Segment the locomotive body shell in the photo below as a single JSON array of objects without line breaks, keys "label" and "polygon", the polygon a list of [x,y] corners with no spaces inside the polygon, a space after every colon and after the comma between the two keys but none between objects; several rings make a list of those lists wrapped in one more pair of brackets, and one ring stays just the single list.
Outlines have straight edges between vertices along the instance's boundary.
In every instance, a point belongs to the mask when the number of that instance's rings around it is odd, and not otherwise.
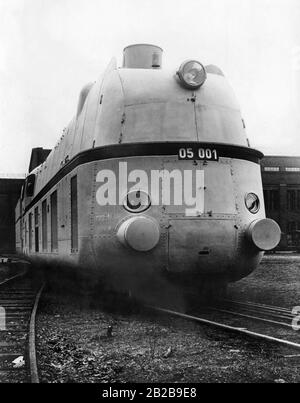
[{"label": "locomotive body shell", "polygon": [[[85,86],[80,96],[76,115],[44,163],[35,169],[27,178],[21,201],[21,215],[17,209],[17,224],[20,236],[17,242],[17,250],[35,260],[70,264],[82,269],[91,277],[106,273],[115,278],[121,287],[128,288],[128,279],[149,279],[154,275],[193,279],[209,278],[213,281],[235,281],[251,273],[262,258],[259,234],[255,245],[247,235],[251,222],[265,220],[265,214],[259,161],[263,154],[250,148],[236,99],[225,78],[217,68],[208,68],[207,80],[201,87],[193,91],[185,88],[178,82],[173,70],[130,68],[118,69],[113,59],[102,78],[95,83]],[[131,172],[138,170],[148,177],[159,171],[163,177],[155,191],[140,180],[137,191],[150,195],[149,207],[141,212],[130,211],[123,205],[128,193],[121,194],[119,180],[127,181]],[[196,192],[194,212],[183,203],[165,203],[160,197],[167,187],[171,197],[185,200],[184,172],[189,172],[192,178],[191,193]],[[103,172],[109,172],[114,176],[107,190],[118,203],[99,203],[101,189],[105,184]],[[253,213],[246,207],[245,198],[249,194],[257,195],[260,207]],[[151,238],[155,239],[155,227],[159,234],[154,246],[141,252],[140,246]],[[271,245],[278,236],[278,229],[274,225],[268,235]],[[28,190],[31,176],[34,180],[32,194]],[[201,149],[205,158],[196,158]]]},{"label": "locomotive body shell", "polygon": [[[39,252],[29,252],[27,243],[22,252],[34,258],[49,260],[55,258],[65,262],[72,261],[75,265],[83,266],[95,275],[100,270],[115,271],[127,273],[131,269],[145,276],[145,271],[150,274],[157,273],[183,273],[210,276],[219,274],[230,280],[235,280],[249,274],[256,266],[262,254],[250,248],[245,236],[246,228],[253,219],[253,215],[246,209],[244,195],[249,191],[254,192],[262,199],[262,186],[256,179],[260,169],[257,163],[238,159],[222,158],[218,161],[205,162],[199,161],[196,166],[193,161],[180,161],[177,156],[156,156],[117,158],[81,164],[73,170],[53,187],[34,207],[42,211],[42,204],[45,200],[49,204],[51,194],[56,191],[58,195],[58,250],[51,250],[51,225],[47,229],[47,244],[43,251],[42,231],[39,231]],[[100,206],[96,201],[97,184],[97,173],[104,169],[118,172],[120,162],[126,162],[129,171],[139,167],[150,175],[153,168],[171,171],[175,169],[184,170],[204,170],[204,201],[205,211],[200,217],[186,217],[183,207],[174,205],[155,205],[141,215],[149,217],[159,223],[160,231],[160,240],[156,248],[144,254],[128,249],[118,241],[116,235],[120,224],[133,215],[125,211],[123,205],[109,206]],[[72,251],[71,242],[71,199],[70,188],[71,178],[76,176],[78,181],[78,249]],[[264,218],[264,207],[262,206],[256,218]],[[174,181],[170,181],[171,194],[174,194]],[[25,221],[29,219],[29,215],[25,216]],[[24,239],[29,237],[24,235]]]}]

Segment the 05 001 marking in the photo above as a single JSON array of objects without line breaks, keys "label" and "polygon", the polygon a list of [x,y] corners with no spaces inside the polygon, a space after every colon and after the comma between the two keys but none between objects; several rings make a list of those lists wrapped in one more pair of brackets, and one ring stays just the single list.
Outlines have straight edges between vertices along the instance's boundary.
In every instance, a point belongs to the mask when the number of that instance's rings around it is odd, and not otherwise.
[{"label": "05 001 marking", "polygon": [[204,148],[197,148],[199,149],[191,148],[180,148],[178,152],[178,158],[182,160],[205,160],[218,161],[218,154],[216,149]]}]

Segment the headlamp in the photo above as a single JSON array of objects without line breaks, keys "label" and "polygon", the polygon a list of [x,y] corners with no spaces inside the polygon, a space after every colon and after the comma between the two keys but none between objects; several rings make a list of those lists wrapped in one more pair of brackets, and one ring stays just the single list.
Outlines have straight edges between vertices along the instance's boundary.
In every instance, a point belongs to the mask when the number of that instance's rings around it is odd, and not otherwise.
[{"label": "headlamp", "polygon": [[177,72],[177,74],[181,82],[186,88],[193,89],[199,88],[205,81],[207,76],[206,73],[204,66],[199,62],[194,60],[188,60],[184,62],[183,62]]}]

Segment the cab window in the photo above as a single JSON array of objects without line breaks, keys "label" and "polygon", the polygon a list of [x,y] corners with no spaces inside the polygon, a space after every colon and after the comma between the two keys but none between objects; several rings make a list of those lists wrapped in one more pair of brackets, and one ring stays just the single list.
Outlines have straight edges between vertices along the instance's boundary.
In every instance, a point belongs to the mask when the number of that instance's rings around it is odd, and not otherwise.
[{"label": "cab window", "polygon": [[26,196],[28,197],[32,197],[34,193],[35,180],[35,176],[33,173],[26,178]]}]

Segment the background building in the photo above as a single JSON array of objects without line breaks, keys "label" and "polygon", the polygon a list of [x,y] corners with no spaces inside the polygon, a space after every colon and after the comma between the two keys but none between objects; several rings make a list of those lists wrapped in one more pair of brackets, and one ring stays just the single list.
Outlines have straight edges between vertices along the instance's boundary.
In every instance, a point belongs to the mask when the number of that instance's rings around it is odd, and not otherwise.
[{"label": "background building", "polygon": [[280,246],[284,248],[300,247],[300,157],[276,156],[265,156],[261,163],[262,177],[263,183],[266,212],[267,217],[274,219],[280,225],[282,232],[282,238]]},{"label": "background building", "polygon": [[[15,210],[17,202],[20,196],[22,186],[25,178],[25,174],[18,175],[0,174],[0,253],[5,254],[15,253],[16,236],[15,225]],[[44,162],[51,150],[39,147],[32,150],[29,167],[29,172],[33,170],[37,166]]]},{"label": "background building", "polygon": [[0,253],[15,253],[15,207],[21,191],[21,188],[24,182],[25,175],[1,175],[0,178]]}]

